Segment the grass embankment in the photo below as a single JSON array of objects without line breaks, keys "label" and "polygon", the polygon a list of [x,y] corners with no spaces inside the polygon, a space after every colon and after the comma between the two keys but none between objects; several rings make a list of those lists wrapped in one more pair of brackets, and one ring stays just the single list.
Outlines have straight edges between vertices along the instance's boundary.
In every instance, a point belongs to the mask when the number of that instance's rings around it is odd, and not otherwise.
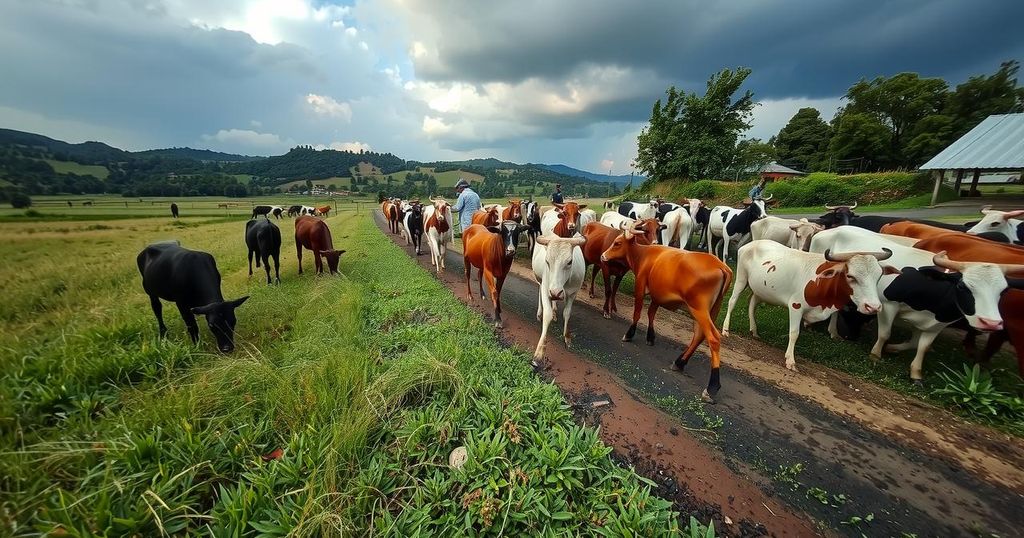
[{"label": "grass embankment", "polygon": [[[676,528],[676,515],[635,474],[614,464],[594,430],[576,425],[556,388],[533,377],[524,354],[501,345],[490,328],[376,230],[366,215],[345,214],[330,219],[338,248],[348,249],[342,261],[343,277],[297,276],[291,248],[284,248],[281,286],[266,286],[260,276],[247,281],[241,221],[201,224],[143,219],[84,225],[66,233],[66,223],[5,225],[0,250],[0,272],[4,285],[0,393],[0,451],[0,526],[6,534],[118,535],[209,534],[218,536],[543,534],[659,535]],[[172,237],[217,257],[226,297],[252,296],[239,310],[238,350],[230,357],[216,353],[204,326],[199,347],[189,346],[182,322],[171,304],[164,307],[170,337],[160,340],[133,258],[145,243]],[[459,445],[468,448],[469,459],[460,471],[448,467],[448,454]]]}]

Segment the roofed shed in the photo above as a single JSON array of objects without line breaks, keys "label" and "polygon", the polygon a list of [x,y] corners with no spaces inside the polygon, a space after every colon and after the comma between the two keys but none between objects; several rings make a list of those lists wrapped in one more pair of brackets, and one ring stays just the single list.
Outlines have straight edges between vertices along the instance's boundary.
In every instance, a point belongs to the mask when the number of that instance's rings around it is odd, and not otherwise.
[{"label": "roofed shed", "polygon": [[974,128],[919,168],[922,170],[932,170],[935,181],[931,203],[936,204],[940,184],[946,171],[957,171],[954,187],[958,193],[965,171],[973,171],[973,176],[969,194],[975,197],[978,193],[977,188],[981,172],[1004,172],[1024,169],[1024,113],[990,115]]}]

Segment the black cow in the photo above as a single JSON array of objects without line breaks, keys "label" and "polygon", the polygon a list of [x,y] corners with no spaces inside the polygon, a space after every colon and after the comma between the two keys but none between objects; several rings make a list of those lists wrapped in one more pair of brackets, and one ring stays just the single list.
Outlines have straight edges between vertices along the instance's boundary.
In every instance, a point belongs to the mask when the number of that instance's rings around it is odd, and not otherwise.
[{"label": "black cow", "polygon": [[420,255],[423,231],[423,206],[418,202],[413,202],[410,209],[404,214],[404,226],[409,239],[414,247],[416,255]]},{"label": "black cow", "polygon": [[179,217],[179,211],[178,207],[175,203],[171,203],[170,206],[172,217],[176,219],[177,218]]},{"label": "black cow", "polygon": [[250,220],[246,222],[245,239],[248,250],[249,276],[253,274],[252,266],[254,254],[256,259],[256,268],[260,267],[261,259],[267,275],[267,283],[271,284],[269,258],[273,256],[276,282],[280,284],[279,267],[279,260],[282,241],[280,229],[275,224],[268,220],[261,221],[257,220]]},{"label": "black cow", "polygon": [[303,206],[301,205],[293,205],[288,208],[287,212],[287,216],[294,217],[302,214]]},{"label": "black cow", "polygon": [[270,213],[273,209],[273,206],[265,205],[258,205],[253,208],[251,219],[255,219],[259,216],[265,216],[269,220]]},{"label": "black cow", "polygon": [[236,324],[235,309],[247,300],[248,296],[225,302],[220,289],[221,277],[213,257],[209,253],[182,248],[178,241],[148,245],[137,257],[137,264],[143,280],[143,288],[150,297],[152,309],[157,319],[161,337],[166,335],[167,329],[163,321],[161,299],[176,303],[193,343],[198,342],[199,331],[195,315],[205,315],[210,330],[216,339],[220,350],[225,353],[233,351],[234,328]]},{"label": "black cow", "polygon": [[282,218],[283,211],[282,207],[274,206],[272,210],[272,214],[278,219]]},{"label": "black cow", "polygon": [[701,203],[700,207],[698,208],[696,218],[694,222],[694,228],[700,238],[697,248],[699,250],[704,250],[707,248],[706,241],[706,232],[710,221],[711,211],[708,207]]}]

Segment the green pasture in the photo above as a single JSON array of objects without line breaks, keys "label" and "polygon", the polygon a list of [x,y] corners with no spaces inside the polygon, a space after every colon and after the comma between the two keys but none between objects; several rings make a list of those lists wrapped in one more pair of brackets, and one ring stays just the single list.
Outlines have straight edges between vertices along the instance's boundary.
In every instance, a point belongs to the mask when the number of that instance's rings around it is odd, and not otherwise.
[{"label": "green pasture", "polygon": [[106,180],[109,175],[109,171],[105,166],[99,165],[85,165],[69,161],[61,161],[50,159],[43,159],[53,168],[56,173],[64,174],[71,173],[79,175],[90,175],[102,180]]}]

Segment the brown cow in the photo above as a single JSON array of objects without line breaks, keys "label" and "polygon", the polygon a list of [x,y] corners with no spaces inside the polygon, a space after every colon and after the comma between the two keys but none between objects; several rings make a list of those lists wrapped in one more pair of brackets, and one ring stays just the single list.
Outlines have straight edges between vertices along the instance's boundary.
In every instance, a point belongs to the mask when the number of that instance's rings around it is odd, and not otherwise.
[{"label": "brown cow", "polygon": [[518,223],[522,223],[522,201],[518,199],[509,199],[509,206],[502,209],[501,217],[502,221],[512,220]]},{"label": "brown cow", "polygon": [[554,234],[560,237],[569,238],[576,234],[577,230],[580,226],[580,222],[581,210],[586,208],[587,204],[579,204],[576,202],[567,202],[562,204],[554,204],[554,208],[544,213],[541,224],[541,231],[542,235]]},{"label": "brown cow", "polygon": [[324,217],[328,216],[331,209],[331,205],[327,205],[323,206],[315,207],[315,214],[318,216],[324,216]]},{"label": "brown cow", "polygon": [[338,265],[340,257],[346,250],[334,250],[332,239],[328,226],[324,221],[311,216],[299,216],[295,222],[295,238],[299,270],[299,274],[303,274],[302,265],[302,252],[303,246],[314,253],[315,266],[317,274],[323,274],[322,256],[326,259],[330,273],[334,274],[338,273]]},{"label": "brown cow", "polygon": [[478,281],[481,297],[486,297],[483,288],[483,279],[486,278],[494,309],[495,326],[499,328],[503,326],[500,314],[501,310],[500,296],[504,281],[508,274],[514,260],[520,233],[527,228],[513,221],[503,221],[499,227],[485,227],[478,224],[471,225],[463,234],[464,253],[464,263],[467,281],[467,291],[469,298],[473,300],[470,281],[472,268],[479,268]]},{"label": "brown cow", "polygon": [[492,205],[484,209],[476,210],[472,215],[472,224],[478,224],[485,227],[491,227],[496,226],[500,223],[500,218],[498,206]]},{"label": "brown cow", "polygon": [[684,251],[667,246],[639,244],[636,234],[626,229],[601,256],[601,261],[626,263],[635,274],[633,320],[622,341],[629,341],[634,337],[646,295],[649,291],[651,301],[648,311],[647,343],[652,346],[655,338],[654,319],[658,309],[663,306],[671,310],[686,306],[695,322],[692,341],[674,362],[674,367],[680,370],[684,368],[699,345],[706,339],[711,352],[711,372],[708,385],[701,395],[705,402],[712,402],[720,387],[720,351],[721,335],[714,322],[719,312],[724,295],[732,280],[733,274],[728,266],[711,254]]},{"label": "brown cow", "polygon": [[399,224],[401,223],[403,215],[401,209],[401,202],[396,199],[392,201],[385,201],[382,205],[383,214],[388,223],[390,232],[394,234],[399,234]]},{"label": "brown cow", "polygon": [[[622,278],[629,270],[628,264],[601,261],[601,254],[610,247],[616,238],[622,234],[622,230],[618,229],[596,222],[590,222],[584,227],[583,235],[587,240],[582,250],[586,266],[593,265],[589,295],[591,299],[595,297],[595,281],[599,269],[603,277],[605,299],[602,314],[606,319],[610,319],[612,313],[617,311],[615,297]],[[647,219],[636,223],[633,232],[639,234],[636,239],[642,244],[653,244],[657,237],[657,232],[666,227],[654,219]]]},{"label": "brown cow", "polygon": [[[964,233],[948,232],[945,234],[920,241],[913,246],[932,252],[946,251],[949,257],[964,262],[982,262],[1019,265],[1024,263],[1024,249],[1017,246],[997,243]],[[1010,288],[1000,296],[999,311],[1004,323],[1005,329],[991,334],[981,359],[986,362],[999,350],[1004,342],[1009,341],[1015,350],[1018,362],[1019,373],[1024,377],[1024,289],[1024,272],[1016,272],[1006,276]],[[964,343],[969,350],[974,348],[975,331],[969,330]]]}]

